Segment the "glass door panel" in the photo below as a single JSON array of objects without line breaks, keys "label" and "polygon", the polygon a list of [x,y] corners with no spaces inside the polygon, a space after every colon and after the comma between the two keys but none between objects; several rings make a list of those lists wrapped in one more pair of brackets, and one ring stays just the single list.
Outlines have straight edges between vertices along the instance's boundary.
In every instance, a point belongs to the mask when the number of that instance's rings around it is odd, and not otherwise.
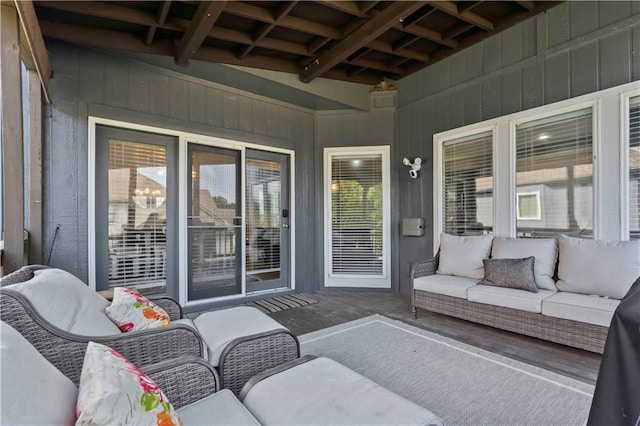
[{"label": "glass door panel", "polygon": [[289,156],[284,154],[270,153],[254,150],[247,150],[246,169],[246,201],[247,205],[246,214],[246,271],[247,291],[252,292],[277,288],[284,288],[289,287],[289,262],[290,216],[288,198],[288,166]]},{"label": "glass door panel", "polygon": [[188,231],[189,271],[188,300],[196,300],[242,293],[242,264],[241,225],[240,152],[235,150],[216,148],[201,145],[189,144],[190,190],[188,204]]}]

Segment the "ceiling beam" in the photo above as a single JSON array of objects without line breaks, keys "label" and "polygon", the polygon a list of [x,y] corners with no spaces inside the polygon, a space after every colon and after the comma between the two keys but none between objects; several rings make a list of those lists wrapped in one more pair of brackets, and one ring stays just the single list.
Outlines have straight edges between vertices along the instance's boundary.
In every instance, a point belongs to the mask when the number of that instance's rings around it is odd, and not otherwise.
[{"label": "ceiling beam", "polygon": [[338,43],[327,52],[321,55],[308,65],[302,69],[301,78],[302,82],[309,82],[326,72],[345,59],[350,55],[373,40],[393,26],[400,20],[405,18],[425,4],[422,2],[407,2],[392,3],[383,11],[363,24],[356,30]]},{"label": "ceiling beam", "polygon": [[420,37],[413,35],[408,35],[404,36],[399,40],[393,43],[393,50],[396,51],[404,48],[408,46],[416,41],[420,39]]},{"label": "ceiling beam", "polygon": [[527,1],[524,0],[520,1],[516,1],[516,2],[527,10],[530,11],[534,9],[535,8],[535,4],[534,1]]},{"label": "ceiling beam", "polygon": [[48,87],[51,74],[51,66],[44,41],[33,4],[32,0],[15,0],[14,2],[20,24],[20,31],[21,57],[25,64],[26,68],[37,73],[43,90],[46,102],[51,104],[51,99]]},{"label": "ceiling beam", "polygon": [[322,0],[317,2],[317,3],[330,8],[340,11],[344,13],[362,18],[368,17],[367,13],[362,11],[358,5],[359,2],[343,0]]},{"label": "ceiling beam", "polygon": [[[442,45],[455,49],[457,46],[457,42],[454,40],[444,40],[441,33],[421,26],[416,23],[411,24],[407,25],[403,25],[403,23],[397,23],[393,28],[397,30],[423,38],[436,43]],[[373,14],[379,14],[380,12],[374,9]]]},{"label": "ceiling beam", "polygon": [[[162,26],[165,22],[171,5],[171,0],[164,0],[161,4],[158,10],[157,23]],[[148,28],[146,39],[146,44],[148,45],[152,44],[156,29],[157,29],[157,25],[153,25]]]},{"label": "ceiling beam", "polygon": [[297,1],[292,1],[281,4],[274,14],[274,22],[269,24],[263,24],[262,28],[254,35],[253,42],[249,45],[243,48],[239,55],[238,54],[239,59],[244,59],[259,42],[264,39],[269,32],[277,25],[279,20],[280,20],[290,12],[297,3]]},{"label": "ceiling beam", "polygon": [[454,3],[450,1],[438,0],[436,1],[429,1],[428,3],[439,10],[445,13],[476,26],[486,31],[492,31],[494,27],[492,22],[470,11],[459,11],[458,6]]},{"label": "ceiling beam", "polygon": [[405,27],[418,22],[430,15],[436,11],[436,9],[432,7],[427,5],[422,8],[411,15],[402,22],[403,27]]},{"label": "ceiling beam", "polygon": [[190,24],[182,39],[177,43],[175,56],[174,60],[176,64],[183,66],[187,66],[191,57],[195,54],[196,50],[200,47],[217,20],[225,6],[226,1],[202,1],[198,6]]},{"label": "ceiling beam", "polygon": [[357,3],[359,7],[361,13],[363,13],[363,14],[368,12],[380,2],[378,1],[358,1]]},{"label": "ceiling beam", "polygon": [[463,23],[443,33],[443,39],[446,40],[454,39],[454,38],[470,29],[475,27],[474,25],[466,23]]},{"label": "ceiling beam", "polygon": [[481,1],[467,1],[459,3],[458,4],[458,10],[460,13],[471,10],[483,2]]}]

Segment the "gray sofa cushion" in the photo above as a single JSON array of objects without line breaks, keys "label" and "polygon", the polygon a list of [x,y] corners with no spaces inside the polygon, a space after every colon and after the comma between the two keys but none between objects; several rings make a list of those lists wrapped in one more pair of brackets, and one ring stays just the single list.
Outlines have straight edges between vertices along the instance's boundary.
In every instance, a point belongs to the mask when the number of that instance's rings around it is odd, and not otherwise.
[{"label": "gray sofa cushion", "polygon": [[74,425],[77,417],[75,412],[77,395],[77,389],[73,383],[52,365],[21,335],[3,321],[0,325],[0,375],[1,379],[0,418],[0,425],[38,425],[42,424],[59,425]]},{"label": "gray sofa cushion", "polygon": [[534,272],[534,264],[535,258],[532,256],[522,259],[483,259],[485,273],[484,278],[478,283],[481,284],[502,287],[521,289],[535,293],[539,292],[536,284]]},{"label": "gray sofa cushion", "polygon": [[534,268],[537,287],[541,289],[556,290],[554,278],[555,271],[558,255],[558,243],[556,238],[516,238],[494,237],[491,253],[491,258],[495,259],[514,258],[525,258],[531,256],[535,257]]},{"label": "gray sofa cushion", "polygon": [[185,426],[192,425],[223,425],[227,426],[246,425],[259,425],[259,423],[234,395],[231,391],[225,389],[187,406],[180,408],[177,412]]},{"label": "gray sofa cushion", "polygon": [[471,278],[480,279],[484,276],[484,269],[482,260],[488,258],[491,248],[493,237],[492,235],[475,236],[457,236],[441,233],[440,238],[440,249],[439,262],[437,274],[452,275]]},{"label": "gray sofa cushion", "polygon": [[261,424],[288,425],[314,424],[321,425],[426,425],[443,426],[443,421],[428,410],[405,399],[348,368],[328,358],[317,358],[269,377],[255,384],[247,394],[243,402]]},{"label": "gray sofa cushion", "polygon": [[620,300],[604,298],[603,297],[573,293],[559,292],[542,301],[542,314],[553,317],[571,320],[607,327],[609,327],[616,308],[620,304]]},{"label": "gray sofa cushion", "polygon": [[435,274],[421,277],[414,279],[414,288],[417,290],[425,291],[438,294],[466,299],[468,289],[477,285],[477,280],[475,279],[450,275],[443,275]]},{"label": "gray sofa cushion", "polygon": [[53,268],[36,271],[34,278],[22,283],[11,285],[10,289],[17,291],[27,297],[41,315],[48,321],[60,329],[81,335],[90,336],[101,336],[122,334],[120,330],[106,315],[105,308],[110,305],[107,300],[92,290],[80,280],[70,273],[60,269]]},{"label": "gray sofa cushion", "polygon": [[513,309],[537,313],[541,313],[542,307],[542,301],[546,298],[556,293],[550,290],[543,290],[539,289],[538,294],[517,289],[480,285],[468,289],[468,300],[472,302],[482,303],[495,306],[499,306]]},{"label": "gray sofa cushion", "polygon": [[616,241],[590,240],[561,236],[559,243],[558,289],[562,291],[622,299],[633,283],[640,275],[640,241]]}]

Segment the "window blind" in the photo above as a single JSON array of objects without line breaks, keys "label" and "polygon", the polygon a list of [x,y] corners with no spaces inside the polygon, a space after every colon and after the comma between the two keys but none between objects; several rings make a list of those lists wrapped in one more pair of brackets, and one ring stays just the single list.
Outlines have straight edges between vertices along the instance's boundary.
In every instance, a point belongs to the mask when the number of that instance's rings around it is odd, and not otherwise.
[{"label": "window blind", "polygon": [[443,186],[442,190],[443,222],[443,232],[454,235],[479,235],[493,232],[493,140],[491,131],[466,137],[447,141],[443,144]]},{"label": "window blind", "polygon": [[256,159],[247,159],[246,165],[247,227],[247,273],[271,272],[271,278],[278,278],[280,263],[281,191],[281,166],[279,162]]},{"label": "window blind", "polygon": [[354,275],[383,275],[383,205],[382,182],[382,155],[371,156],[332,156],[331,163],[331,234],[332,273]]},{"label": "window blind", "polygon": [[537,217],[517,218],[517,236],[552,236],[560,234],[569,234],[585,237],[593,237],[593,160],[592,137],[592,109],[588,108],[522,124],[516,127],[516,188],[517,194],[539,193],[540,213]]},{"label": "window blind", "polygon": [[108,147],[108,176],[109,216],[108,233],[109,255],[109,286],[132,286],[149,289],[153,292],[163,292],[166,286],[166,195],[167,151],[165,146],[110,139]]},{"label": "window blind", "polygon": [[629,238],[633,240],[640,240],[640,95],[630,99],[629,106],[629,197]]}]

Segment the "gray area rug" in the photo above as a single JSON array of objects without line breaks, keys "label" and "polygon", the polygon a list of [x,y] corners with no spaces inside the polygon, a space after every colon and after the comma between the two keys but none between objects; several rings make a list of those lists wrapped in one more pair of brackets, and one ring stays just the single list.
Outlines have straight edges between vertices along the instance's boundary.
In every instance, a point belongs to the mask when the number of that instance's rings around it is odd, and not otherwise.
[{"label": "gray area rug", "polygon": [[303,335],[299,338],[303,354],[312,354],[332,358],[440,416],[449,425],[584,425],[587,419],[594,387],[579,381],[517,361],[378,315],[369,317]]}]

